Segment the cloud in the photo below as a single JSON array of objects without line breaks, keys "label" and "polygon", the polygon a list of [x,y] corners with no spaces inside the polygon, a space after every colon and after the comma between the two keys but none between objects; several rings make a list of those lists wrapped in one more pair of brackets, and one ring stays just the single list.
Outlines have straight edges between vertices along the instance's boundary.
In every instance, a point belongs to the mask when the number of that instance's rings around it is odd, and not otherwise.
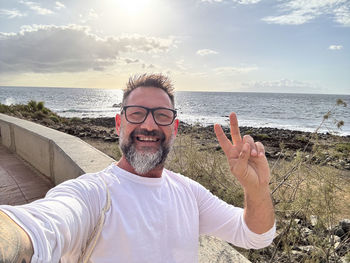
[{"label": "cloud", "polygon": [[55,7],[58,11],[59,10],[67,7],[62,3],[58,1],[56,1],[55,3]]},{"label": "cloud", "polygon": [[202,50],[198,50],[196,53],[197,55],[204,56],[218,54],[218,52],[213,50],[207,49],[200,49]]},{"label": "cloud", "polygon": [[26,14],[22,13],[19,11],[15,9],[11,10],[5,9],[0,9],[0,16],[6,17],[11,19],[13,18],[26,16]]},{"label": "cloud", "polygon": [[268,23],[274,24],[291,25],[300,25],[308,22],[323,15],[329,15],[334,18],[335,21],[345,26],[350,26],[350,2],[347,0],[324,0],[320,1],[300,0],[288,0],[279,5],[279,9],[285,14],[274,16],[268,16],[263,18],[262,20]]},{"label": "cloud", "polygon": [[79,14],[80,19],[80,23],[85,24],[91,21],[95,20],[100,17],[99,16],[93,8],[89,9],[88,13],[84,14]]},{"label": "cloud", "polygon": [[260,2],[262,0],[237,0],[233,2],[237,2],[237,3],[246,5],[249,4],[255,4]]},{"label": "cloud", "polygon": [[280,79],[282,80],[266,81],[255,81],[242,83],[242,86],[246,87],[246,90],[251,90],[261,92],[289,92],[306,93],[315,92],[319,91],[319,88],[314,85],[314,84],[307,82],[285,79]]},{"label": "cloud", "polygon": [[42,8],[38,3],[29,1],[21,1],[19,2],[25,5],[30,9],[34,11],[38,14],[43,15],[48,15],[53,14],[53,10],[52,12],[51,10],[46,8]]},{"label": "cloud", "polygon": [[337,22],[345,26],[349,26],[350,28],[350,9],[349,5],[347,6],[343,5],[338,8],[335,9],[334,12],[336,22]]},{"label": "cloud", "polygon": [[148,37],[140,35],[128,35],[116,37],[100,37],[94,34],[90,33],[89,28],[76,25],[61,26],[47,25],[35,25],[33,26],[24,26],[20,32],[16,33],[0,33],[0,72],[40,72],[44,73],[55,72],[73,72],[86,71],[91,69],[102,70],[109,66],[115,65],[121,53],[125,53],[132,52],[134,56],[138,52],[167,52],[173,45],[173,38],[162,38]]},{"label": "cloud", "polygon": [[254,66],[250,66],[252,67],[219,67],[214,69],[214,71],[216,74],[223,75],[240,74],[242,74],[258,70],[258,67]]},{"label": "cloud", "polygon": [[330,45],[328,49],[331,50],[339,50],[343,49],[343,46],[341,45]]},{"label": "cloud", "polygon": [[201,0],[201,2],[215,3],[219,3],[224,1],[222,0]]},{"label": "cloud", "polygon": [[251,4],[255,4],[260,2],[262,0],[229,0],[231,1],[223,0],[201,0],[201,2],[214,3],[219,3],[230,2],[246,5]]},{"label": "cloud", "polygon": [[141,65],[142,69],[150,70],[151,69],[155,69],[156,67],[156,66],[152,64],[148,64],[144,63]]},{"label": "cloud", "polygon": [[125,58],[124,60],[126,64],[140,63],[139,62],[141,61],[138,59]]},{"label": "cloud", "polygon": [[186,65],[185,59],[182,58],[182,59],[177,60],[175,63],[176,67],[175,71],[177,70],[184,71],[182,72],[187,71],[189,70],[189,68],[187,64]]}]

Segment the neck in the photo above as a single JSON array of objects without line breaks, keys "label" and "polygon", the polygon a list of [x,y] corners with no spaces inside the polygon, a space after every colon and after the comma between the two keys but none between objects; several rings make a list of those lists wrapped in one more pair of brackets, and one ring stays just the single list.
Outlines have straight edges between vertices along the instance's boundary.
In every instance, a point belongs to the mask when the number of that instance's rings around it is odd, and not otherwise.
[{"label": "neck", "polygon": [[135,170],[126,159],[124,155],[123,155],[121,159],[116,163],[117,166],[131,173],[135,174],[139,176],[153,178],[160,178],[162,174],[163,170],[163,165],[156,167],[150,171],[145,174],[140,174],[135,171]]}]

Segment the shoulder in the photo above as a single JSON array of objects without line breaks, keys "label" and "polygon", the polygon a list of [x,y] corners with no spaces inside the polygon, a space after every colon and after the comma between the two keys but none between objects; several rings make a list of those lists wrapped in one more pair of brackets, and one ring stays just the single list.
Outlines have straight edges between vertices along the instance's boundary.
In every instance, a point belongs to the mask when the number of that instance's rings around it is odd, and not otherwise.
[{"label": "shoulder", "polygon": [[209,191],[199,183],[192,179],[179,173],[176,173],[169,170],[165,169],[165,173],[166,172],[169,179],[171,181],[174,183],[181,185],[184,187],[186,187],[188,189],[197,196],[198,196],[199,192],[204,191]]},{"label": "shoulder", "polygon": [[105,195],[105,191],[106,185],[111,184],[114,178],[113,177],[110,166],[101,171],[93,173],[87,173],[80,176],[74,179],[71,179],[64,182],[51,189],[46,196],[51,197],[64,194],[65,195],[75,195],[84,197],[88,197],[89,195],[96,196]]}]

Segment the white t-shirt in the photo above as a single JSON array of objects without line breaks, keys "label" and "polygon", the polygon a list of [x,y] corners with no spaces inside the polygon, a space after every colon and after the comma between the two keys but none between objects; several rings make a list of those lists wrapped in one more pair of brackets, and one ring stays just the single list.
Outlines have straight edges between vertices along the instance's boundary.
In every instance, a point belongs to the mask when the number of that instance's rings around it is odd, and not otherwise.
[{"label": "white t-shirt", "polygon": [[228,204],[219,199],[198,183],[186,177],[164,169],[161,178],[147,178],[132,174],[113,164],[99,173],[83,175],[76,179],[67,181],[51,189],[44,198],[23,206],[0,206],[4,211],[28,233],[33,243],[34,251],[32,262],[69,262],[76,262],[91,233],[106,202],[106,190],[102,178],[106,182],[111,198],[111,206],[106,215],[102,231],[90,259],[92,263],[141,262],[162,263],[166,262],[191,263],[198,262],[198,240],[200,234],[209,234],[220,238],[240,247],[249,248],[259,248],[267,246],[272,242],[275,231],[275,226],[266,233],[259,235],[249,230],[243,219],[243,209]]}]

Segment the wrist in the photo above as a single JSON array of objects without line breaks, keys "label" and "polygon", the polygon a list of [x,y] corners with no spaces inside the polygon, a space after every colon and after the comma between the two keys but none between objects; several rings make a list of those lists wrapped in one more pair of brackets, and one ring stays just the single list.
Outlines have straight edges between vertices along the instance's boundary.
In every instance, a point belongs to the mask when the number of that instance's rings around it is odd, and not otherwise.
[{"label": "wrist", "polygon": [[267,185],[266,187],[248,188],[244,188],[245,199],[248,200],[255,201],[259,201],[263,200],[267,198],[271,199],[270,194],[271,196],[271,192],[269,187]]}]

